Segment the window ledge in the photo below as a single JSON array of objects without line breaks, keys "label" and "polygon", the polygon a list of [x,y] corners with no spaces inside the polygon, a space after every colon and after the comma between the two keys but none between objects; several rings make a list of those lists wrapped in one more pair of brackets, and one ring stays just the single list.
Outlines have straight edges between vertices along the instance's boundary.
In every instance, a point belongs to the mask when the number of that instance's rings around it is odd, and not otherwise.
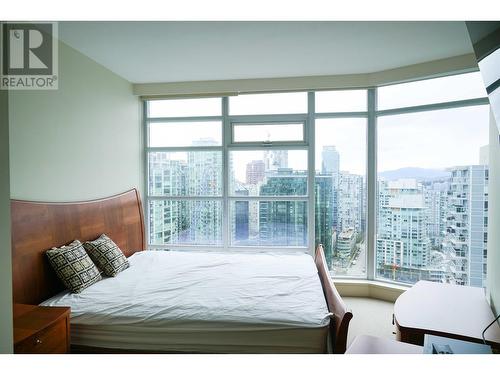
[{"label": "window ledge", "polygon": [[395,302],[398,297],[411,287],[407,286],[379,281],[369,280],[338,279],[337,279],[332,280],[342,297],[363,297],[379,299],[391,302]]}]

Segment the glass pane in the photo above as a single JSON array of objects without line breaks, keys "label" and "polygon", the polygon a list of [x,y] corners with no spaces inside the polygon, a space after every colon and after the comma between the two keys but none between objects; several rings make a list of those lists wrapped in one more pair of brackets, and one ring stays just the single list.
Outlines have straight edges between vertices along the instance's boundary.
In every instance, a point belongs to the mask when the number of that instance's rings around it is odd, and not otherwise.
[{"label": "glass pane", "polygon": [[233,134],[234,142],[266,142],[289,141],[304,141],[304,126],[301,122],[300,124],[233,124]]},{"label": "glass pane", "polygon": [[245,115],[268,114],[274,114],[307,113],[307,107],[308,101],[306,92],[298,92],[294,93],[284,93],[262,94],[248,94],[229,97],[229,109],[230,115]]},{"label": "glass pane", "polygon": [[230,195],[243,196],[303,196],[307,195],[307,150],[288,150],[270,149],[262,151],[229,151],[229,187]]},{"label": "glass pane", "polygon": [[149,153],[149,194],[153,196],[222,196],[222,151],[192,151],[190,152],[153,152]]},{"label": "glass pane", "polygon": [[366,119],[322,119],[316,121],[316,138],[315,209],[316,213],[315,222],[315,230],[316,244],[323,244],[328,265],[334,277],[365,277],[366,273],[366,190]]},{"label": "glass pane", "polygon": [[410,283],[422,280],[483,287],[485,284],[487,230],[484,224],[487,216],[487,191],[488,179],[486,151],[484,146],[488,144],[489,110],[488,105],[382,117],[378,118],[378,206],[376,256],[377,276],[381,278]]},{"label": "glass pane", "polygon": [[315,94],[315,110],[317,113],[326,112],[358,112],[367,111],[367,90],[336,90],[334,91],[317,91]]},{"label": "glass pane", "polygon": [[190,200],[182,201],[162,200],[162,201],[149,201],[150,214],[149,217],[149,231],[150,243],[154,245],[161,245],[165,244],[174,245],[178,244],[191,245],[222,245],[222,201],[196,201]]},{"label": "glass pane", "polygon": [[152,100],[148,101],[148,117],[152,118],[161,117],[185,117],[208,116],[221,116],[222,112],[221,98],[197,98],[195,99],[179,99],[157,100]]},{"label": "glass pane", "polygon": [[222,146],[222,122],[216,121],[214,122],[173,122],[149,123],[149,147],[178,147],[201,146]]},{"label": "glass pane", "polygon": [[262,246],[307,247],[307,204],[303,201],[242,201],[232,201],[230,205],[231,244],[237,246]]},{"label": "glass pane", "polygon": [[445,102],[452,101],[486,97],[485,87],[479,72],[470,73],[406,83],[404,83],[377,88],[378,106],[379,110]]}]

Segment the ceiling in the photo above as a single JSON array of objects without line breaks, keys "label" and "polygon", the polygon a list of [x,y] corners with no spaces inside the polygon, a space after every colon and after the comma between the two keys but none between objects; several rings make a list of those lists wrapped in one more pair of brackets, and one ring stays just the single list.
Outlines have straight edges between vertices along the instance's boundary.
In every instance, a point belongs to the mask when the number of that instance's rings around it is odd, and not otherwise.
[{"label": "ceiling", "polygon": [[473,53],[465,22],[331,22],[59,22],[59,36],[61,40],[132,83],[172,82],[328,75],[370,73],[464,54]]}]

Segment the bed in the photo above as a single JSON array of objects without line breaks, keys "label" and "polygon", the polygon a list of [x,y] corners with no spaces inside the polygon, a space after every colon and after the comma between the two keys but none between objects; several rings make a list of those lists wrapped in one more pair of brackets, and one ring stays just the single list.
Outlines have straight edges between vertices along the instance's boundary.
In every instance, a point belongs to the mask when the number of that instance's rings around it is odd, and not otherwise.
[{"label": "bed", "polygon": [[[142,205],[136,189],[111,197],[87,202],[59,203],[12,201],[13,296],[16,303],[71,307],[71,346],[73,352],[98,353],[132,353],[137,352],[160,353],[321,353],[329,352],[344,353],[349,322],[352,317],[329,278],[322,247],[318,246],[314,259],[306,254],[290,254],[258,253],[252,254],[204,252],[146,251]],[[106,233],[117,243],[129,260],[131,267],[112,278],[106,278],[78,294],[69,294],[56,277],[44,255],[45,250],[68,243],[75,239],[92,240],[102,233]]]}]

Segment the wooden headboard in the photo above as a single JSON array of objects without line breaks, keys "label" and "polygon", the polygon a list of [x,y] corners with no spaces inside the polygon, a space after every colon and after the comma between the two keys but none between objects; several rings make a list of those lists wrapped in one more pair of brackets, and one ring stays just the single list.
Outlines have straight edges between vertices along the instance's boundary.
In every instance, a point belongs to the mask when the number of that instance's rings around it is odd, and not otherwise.
[{"label": "wooden headboard", "polygon": [[93,240],[104,232],[117,244],[127,257],[138,251],[145,250],[145,238],[142,206],[139,192],[135,189],[110,197],[91,201],[60,203],[37,202],[17,200],[11,200],[13,297],[14,303],[38,304],[63,290],[63,286],[52,269],[44,252],[53,247],[58,247],[69,243],[75,239],[82,241]]}]

